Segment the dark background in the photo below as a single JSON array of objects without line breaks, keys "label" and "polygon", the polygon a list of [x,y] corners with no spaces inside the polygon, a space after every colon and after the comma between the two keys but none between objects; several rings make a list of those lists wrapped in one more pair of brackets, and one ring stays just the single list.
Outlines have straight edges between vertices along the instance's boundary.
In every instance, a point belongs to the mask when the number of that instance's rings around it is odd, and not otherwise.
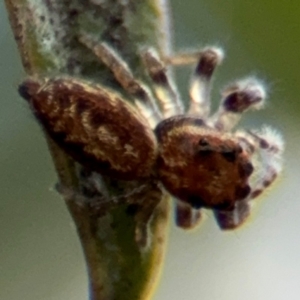
[{"label": "dark background", "polygon": [[[218,229],[210,212],[206,212],[206,221],[196,230],[190,233],[183,232],[172,225],[165,268],[155,299],[224,300],[266,300],[299,299],[300,295],[300,196],[299,125],[300,15],[299,1],[266,1],[212,0],[208,1],[190,0],[172,0],[174,50],[185,50],[213,44],[223,46],[226,51],[226,59],[218,72],[214,87],[214,108],[218,102],[220,89],[228,82],[250,74],[261,78],[268,88],[269,98],[266,110],[248,114],[241,125],[249,127],[258,127],[264,124],[270,124],[282,132],[286,140],[285,167],[279,183],[256,202],[252,216],[245,226],[231,233],[224,233]],[[0,84],[1,98],[0,121],[0,188],[1,192],[0,209],[0,299],[10,300],[27,299],[63,300],[68,299],[79,300],[86,299],[86,275],[80,248],[73,225],[63,202],[52,189],[56,178],[43,136],[25,104],[16,94],[16,87],[24,76],[16,48],[7,19],[2,0],[0,6]],[[190,70],[186,68],[178,71],[178,81],[183,97],[187,99],[187,86]]]}]

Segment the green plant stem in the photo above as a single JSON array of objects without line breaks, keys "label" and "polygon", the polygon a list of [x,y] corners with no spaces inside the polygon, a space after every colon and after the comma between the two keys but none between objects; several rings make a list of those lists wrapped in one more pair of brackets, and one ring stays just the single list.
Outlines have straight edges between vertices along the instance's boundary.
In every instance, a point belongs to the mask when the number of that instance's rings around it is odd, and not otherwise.
[{"label": "green plant stem", "polygon": [[[140,47],[148,46],[155,47],[164,56],[169,46],[168,33],[166,27],[166,15],[163,1],[155,0],[130,0],[126,1],[116,0],[93,1],[67,0],[5,0],[10,20],[26,73],[30,75],[41,76],[54,76],[65,75],[83,77],[96,82],[102,82],[116,88],[116,84],[109,71],[100,64],[92,53],[78,41],[78,36],[83,32],[105,41],[115,48],[126,61],[138,77],[145,78],[139,55]],[[73,199],[65,199],[68,208],[76,225],[87,265],[89,280],[90,300],[121,300],[150,299],[158,280],[162,265],[166,244],[166,237],[169,214],[169,205],[167,197],[157,191],[156,196],[161,198],[161,202],[155,210],[150,229],[152,237],[152,242],[148,250],[142,252],[135,241],[135,222],[133,216],[127,213],[127,206],[124,204],[102,217],[97,216],[88,206],[79,203]],[[60,184],[72,190],[79,189],[81,179],[78,175],[76,163],[65,154],[49,137],[45,135],[49,146]],[[111,188],[107,182],[107,189]]]}]

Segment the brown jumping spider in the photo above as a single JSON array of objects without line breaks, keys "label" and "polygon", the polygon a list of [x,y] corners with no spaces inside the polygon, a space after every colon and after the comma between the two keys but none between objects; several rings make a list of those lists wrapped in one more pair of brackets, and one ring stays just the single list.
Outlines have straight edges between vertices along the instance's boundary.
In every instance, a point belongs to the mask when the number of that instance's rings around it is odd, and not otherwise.
[{"label": "brown jumping spider", "polygon": [[[142,58],[146,69],[153,83],[151,90],[141,82],[134,78],[126,63],[106,43],[95,43],[87,37],[82,37],[80,41],[93,51],[98,57],[113,73],[116,79],[134,101],[135,107],[117,93],[103,86],[77,78],[69,77],[43,78],[31,77],[23,82],[19,90],[21,95],[28,100],[37,118],[51,137],[72,157],[88,169],[113,178],[127,181],[151,178],[160,183],[160,187],[168,192],[176,199],[176,224],[184,229],[196,225],[202,208],[212,209],[222,230],[236,228],[245,220],[249,213],[251,200],[261,194],[265,188],[271,185],[281,170],[281,158],[283,150],[283,140],[279,134],[267,126],[258,131],[232,131],[245,111],[252,109],[259,109],[263,106],[265,94],[262,84],[254,78],[247,79],[233,83],[222,92],[222,100],[217,112],[210,116],[210,85],[213,72],[223,59],[222,50],[212,47],[199,52],[197,65],[191,81],[189,110],[185,111],[166,69],[166,60],[162,61],[153,49],[143,51]],[[154,90],[156,98],[151,94]]]}]

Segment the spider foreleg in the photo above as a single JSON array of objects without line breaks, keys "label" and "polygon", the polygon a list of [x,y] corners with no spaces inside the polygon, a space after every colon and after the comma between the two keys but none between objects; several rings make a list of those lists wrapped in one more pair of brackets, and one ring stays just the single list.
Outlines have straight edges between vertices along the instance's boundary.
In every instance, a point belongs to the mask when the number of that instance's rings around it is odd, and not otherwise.
[{"label": "spider foreleg", "polygon": [[145,183],[147,184],[142,184],[131,190],[123,194],[115,196],[105,194],[99,194],[91,195],[90,191],[86,192],[86,188],[84,191],[76,191],[58,184],[56,188],[59,193],[68,201],[75,201],[79,207],[85,208],[89,210],[90,216],[94,216],[100,218],[108,214],[112,210],[122,205],[127,205],[127,214],[134,216],[135,224],[135,240],[140,249],[146,250],[151,242],[151,237],[149,227],[155,209],[162,198],[162,192],[156,183]]},{"label": "spider foreleg", "polygon": [[164,64],[175,66],[183,66],[197,63],[201,54],[201,51],[199,50],[197,51],[192,51],[175,53],[174,55],[170,55],[166,57],[163,58],[163,61],[166,63]]},{"label": "spider foreleg", "polygon": [[219,130],[224,131],[230,131],[237,124],[241,117],[243,113],[249,109],[259,109],[263,107],[265,96],[266,98],[266,93],[264,88],[260,82],[253,78],[249,78],[244,80],[239,81],[227,87],[222,93],[223,99],[217,112],[214,116],[211,117],[211,122],[214,127]]},{"label": "spider foreleg", "polygon": [[249,132],[256,142],[258,152],[261,158],[262,164],[262,168],[258,171],[257,178],[253,185],[251,195],[250,193],[250,198],[255,198],[259,196],[264,190],[272,184],[282,170],[282,155],[284,148],[284,143],[281,135],[270,127],[264,126],[260,132]]},{"label": "spider foreleg", "polygon": [[152,218],[154,213],[157,206],[160,202],[163,197],[162,193],[163,193],[159,186],[155,183],[148,186],[143,193],[133,195],[131,201],[136,208],[135,217],[136,224],[135,231],[135,238],[136,242],[140,248],[140,249],[147,250],[152,240],[150,228]]},{"label": "spider foreleg", "polygon": [[154,89],[158,100],[162,108],[164,118],[167,118],[177,114],[181,114],[183,112],[183,108],[176,87],[173,83],[167,71],[166,67],[154,49],[150,49],[143,52],[142,57],[145,65],[151,78],[154,83]]},{"label": "spider foreleg", "polygon": [[91,38],[85,35],[80,36],[80,40],[87,48],[91,49],[94,53],[113,73],[115,78],[119,83],[133,98],[137,106],[146,119],[148,120],[151,127],[154,128],[159,121],[160,121],[162,117],[160,112],[157,106],[154,98],[150,90],[140,81],[135,79],[126,62],[121,59],[114,49],[113,49],[105,43],[102,42],[98,43]]},{"label": "spider foreleg", "polygon": [[195,115],[200,118],[205,118],[209,115],[210,109],[210,99],[211,81],[213,73],[215,69],[222,61],[223,57],[223,53],[221,49],[217,48],[206,48],[201,52],[200,57],[191,80],[190,87],[190,96],[191,100],[189,110],[189,114]]}]

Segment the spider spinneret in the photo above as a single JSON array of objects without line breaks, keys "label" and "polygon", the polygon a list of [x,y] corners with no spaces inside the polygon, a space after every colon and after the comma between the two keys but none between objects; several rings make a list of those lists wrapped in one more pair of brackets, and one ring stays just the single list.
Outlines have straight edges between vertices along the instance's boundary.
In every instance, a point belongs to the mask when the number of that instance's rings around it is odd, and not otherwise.
[{"label": "spider spinneret", "polygon": [[86,168],[117,179],[134,180],[145,178],[158,182],[172,195],[177,198],[176,213],[177,225],[183,228],[195,227],[201,217],[200,208],[212,208],[221,229],[230,229],[238,227],[248,217],[250,210],[250,201],[263,192],[265,188],[271,185],[281,170],[283,143],[281,136],[268,127],[258,131],[232,131],[245,111],[263,107],[265,92],[260,82],[252,78],[236,82],[225,89],[222,94],[222,101],[216,113],[210,116],[210,82],[216,66],[220,64],[224,56],[220,49],[212,47],[201,51],[190,85],[190,105],[188,111],[184,112],[178,93],[169,76],[165,64],[153,49],[142,52],[142,58],[149,75],[153,82],[153,88],[150,89],[134,77],[126,63],[106,43],[95,43],[90,37],[82,36],[79,40],[96,54],[99,58],[113,73],[116,79],[134,101],[135,107],[124,100],[122,96],[99,84],[93,84],[83,79],[68,77],[45,78],[31,77],[24,81],[19,88],[20,94],[30,103],[36,116],[47,132],[65,151]]}]

